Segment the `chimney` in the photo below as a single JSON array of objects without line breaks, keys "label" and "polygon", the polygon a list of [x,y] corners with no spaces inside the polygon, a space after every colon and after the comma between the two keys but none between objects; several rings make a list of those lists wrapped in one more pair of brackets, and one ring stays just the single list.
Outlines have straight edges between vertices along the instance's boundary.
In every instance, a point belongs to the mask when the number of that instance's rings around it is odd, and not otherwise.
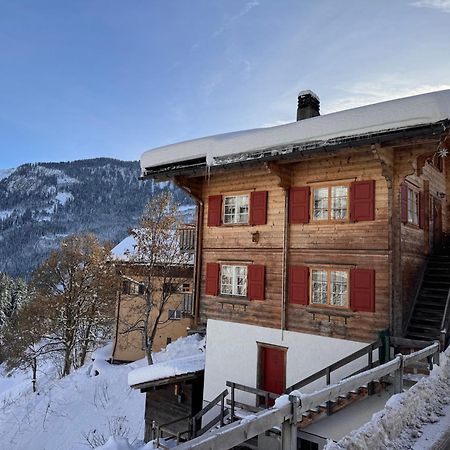
[{"label": "chimney", "polygon": [[301,91],[298,95],[297,120],[298,121],[318,116],[320,115],[320,100],[318,96],[313,92],[309,90],[305,91]]}]

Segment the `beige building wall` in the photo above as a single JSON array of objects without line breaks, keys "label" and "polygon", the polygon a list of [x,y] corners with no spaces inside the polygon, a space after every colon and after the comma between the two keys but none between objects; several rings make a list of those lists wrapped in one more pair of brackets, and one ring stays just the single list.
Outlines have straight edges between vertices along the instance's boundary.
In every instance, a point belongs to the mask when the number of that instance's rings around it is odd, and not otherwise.
[{"label": "beige building wall", "polygon": [[[119,292],[116,313],[116,325],[113,338],[113,361],[118,362],[125,362],[134,361],[145,357],[144,345],[142,332],[138,330],[130,331],[144,316],[145,306],[144,294],[134,293],[132,288],[130,293]],[[192,288],[193,280],[180,279],[179,285],[183,287],[186,292],[176,292],[172,294],[162,314],[153,345],[153,351],[160,351],[169,343],[187,335],[194,322],[192,315],[187,312],[182,312],[186,309],[192,311],[189,307],[193,300]],[[139,282],[145,279],[141,276],[135,276],[127,275],[127,278]],[[152,317],[156,316],[156,310]],[[177,311],[174,316],[173,311]]]}]

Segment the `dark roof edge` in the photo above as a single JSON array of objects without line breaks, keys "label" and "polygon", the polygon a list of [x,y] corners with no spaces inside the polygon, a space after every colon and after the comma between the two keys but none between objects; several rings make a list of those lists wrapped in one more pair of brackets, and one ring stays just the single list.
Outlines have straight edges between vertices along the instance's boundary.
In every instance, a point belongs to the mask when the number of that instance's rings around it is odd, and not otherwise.
[{"label": "dark roof edge", "polygon": [[[267,148],[263,150],[225,156],[218,158],[219,163],[208,167],[206,161],[202,162],[196,160],[191,164],[187,161],[160,166],[150,169],[145,169],[145,173],[139,178],[144,179],[154,178],[161,180],[169,179],[178,176],[200,176],[219,170],[232,169],[257,163],[279,160],[287,160],[296,158],[300,156],[326,150],[334,151],[346,147],[357,147],[379,143],[384,143],[401,138],[409,139],[421,136],[437,136],[446,131],[450,124],[450,120],[446,119],[435,123],[404,128],[400,129],[383,131],[332,139],[327,141],[318,141]],[[223,163],[219,164],[222,159]]]}]

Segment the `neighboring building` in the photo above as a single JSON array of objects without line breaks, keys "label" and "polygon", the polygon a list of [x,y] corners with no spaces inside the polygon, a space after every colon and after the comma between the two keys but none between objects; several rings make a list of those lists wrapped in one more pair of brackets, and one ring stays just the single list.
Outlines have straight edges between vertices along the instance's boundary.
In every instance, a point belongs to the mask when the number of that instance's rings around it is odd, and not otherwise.
[{"label": "neighboring building", "polygon": [[[131,329],[141,320],[145,306],[147,269],[144,264],[134,262],[132,257],[135,247],[135,242],[133,236],[128,236],[112,250],[113,258],[117,276],[121,278],[121,288],[117,295],[116,322],[113,339],[113,362],[129,362],[143,358],[145,354],[142,331]],[[186,225],[181,232],[181,248],[192,255],[189,264],[183,264],[183,267],[173,267],[173,273],[170,283],[166,283],[155,274],[157,280],[155,284],[160,289],[169,289],[172,293],[167,304],[153,344],[153,351],[159,351],[169,343],[182,336],[186,336],[194,324],[193,283],[194,260],[193,255],[195,239],[195,225]],[[156,315],[155,309],[151,317]]]},{"label": "neighboring building", "polygon": [[[202,410],[203,398],[203,385],[205,358],[203,349],[204,343],[197,334],[184,339],[180,339],[171,346],[178,348],[173,357],[162,361],[157,360],[153,365],[142,367],[129,372],[128,383],[132,388],[137,389],[146,394],[145,413],[145,426],[144,441],[148,442],[153,439],[178,437],[179,440],[185,440],[192,437],[194,430],[193,417]],[[200,430],[201,426],[198,422],[196,430]],[[169,346],[169,356],[172,350]]]},{"label": "neighboring building", "polygon": [[[425,340],[438,338],[450,280],[426,279],[421,287],[422,275],[429,255],[441,251],[450,223],[450,168],[444,156],[450,146],[450,91],[440,91],[319,116],[319,99],[311,92],[299,93],[298,122],[276,127],[238,132],[180,143],[148,151],[141,158],[142,178],[170,179],[189,192],[199,205],[199,278],[198,283],[199,321],[207,324],[207,340],[204,400],[209,401],[222,391],[227,380],[278,394],[291,385],[387,334]],[[345,371],[336,371],[333,381],[360,368],[363,364],[356,362]],[[239,398],[250,402],[249,393],[241,392]],[[434,301],[425,305],[421,296]]]}]

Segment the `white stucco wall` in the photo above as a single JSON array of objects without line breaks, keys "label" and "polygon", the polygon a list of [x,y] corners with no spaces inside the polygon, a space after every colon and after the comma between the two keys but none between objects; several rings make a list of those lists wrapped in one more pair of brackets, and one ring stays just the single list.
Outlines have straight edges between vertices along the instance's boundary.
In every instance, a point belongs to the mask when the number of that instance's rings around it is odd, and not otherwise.
[{"label": "white stucco wall", "polygon": [[[287,331],[215,320],[209,319],[207,325],[207,337],[205,375],[204,401],[208,402],[225,389],[227,380],[253,387],[257,386],[258,343],[275,345],[287,348],[286,379],[286,386],[290,386],[311,374],[367,345],[367,343]],[[333,373],[331,383],[336,382],[344,376],[352,373],[367,364],[367,356]],[[255,403],[255,395],[236,392],[236,400],[251,404]],[[310,392],[326,385],[324,380],[305,388],[305,392]],[[374,361],[379,358],[374,357]]]}]

